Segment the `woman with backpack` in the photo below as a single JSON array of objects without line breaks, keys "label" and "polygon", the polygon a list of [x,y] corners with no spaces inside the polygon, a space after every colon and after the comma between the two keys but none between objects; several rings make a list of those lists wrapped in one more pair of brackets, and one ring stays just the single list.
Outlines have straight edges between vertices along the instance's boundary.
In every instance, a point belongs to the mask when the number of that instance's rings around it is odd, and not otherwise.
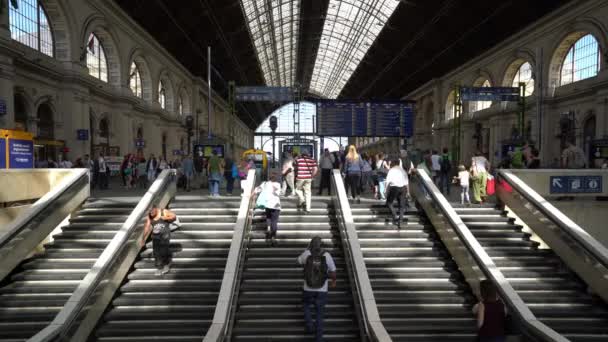
[{"label": "woman with backpack", "polygon": [[273,247],[277,245],[276,238],[278,228],[278,224],[281,208],[280,198],[281,192],[281,185],[278,181],[278,175],[274,172],[269,176],[269,180],[261,183],[255,190],[255,192],[258,196],[256,203],[256,207],[261,208],[265,210],[267,224],[266,239]]},{"label": "woman with backpack", "polygon": [[363,167],[363,162],[354,145],[350,145],[348,149],[348,154],[346,155],[343,172],[346,176],[346,182],[350,188],[352,197],[357,203],[360,203],[360,192],[359,190]]},{"label": "woman with backpack", "polygon": [[155,273],[156,276],[164,275],[170,271],[171,252],[170,251],[170,235],[171,231],[170,224],[176,220],[176,215],[172,212],[166,209],[160,209],[154,206],[150,211],[147,217],[146,223],[144,227],[144,234],[141,242],[142,246],[149,235],[151,234],[153,242],[153,252],[157,269]]}]

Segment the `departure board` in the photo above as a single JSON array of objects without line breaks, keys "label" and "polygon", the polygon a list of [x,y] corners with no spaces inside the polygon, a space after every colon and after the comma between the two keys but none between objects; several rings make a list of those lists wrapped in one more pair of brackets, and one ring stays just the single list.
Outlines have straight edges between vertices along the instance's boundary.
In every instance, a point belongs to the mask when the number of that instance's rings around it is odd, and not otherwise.
[{"label": "departure board", "polygon": [[373,102],[339,101],[328,100],[317,102],[317,134],[320,136],[362,136],[385,137],[411,137],[413,133],[414,103],[401,101],[385,102]]}]

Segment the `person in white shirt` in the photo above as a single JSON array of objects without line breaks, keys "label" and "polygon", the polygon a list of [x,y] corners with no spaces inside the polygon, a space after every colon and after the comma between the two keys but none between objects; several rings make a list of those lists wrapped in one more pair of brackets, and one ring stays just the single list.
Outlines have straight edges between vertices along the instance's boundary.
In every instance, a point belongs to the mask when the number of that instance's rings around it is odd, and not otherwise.
[{"label": "person in white shirt", "polygon": [[[408,175],[400,165],[399,159],[395,158],[390,161],[391,167],[387,175],[386,182],[386,205],[391,212],[394,224],[400,229],[405,203],[405,192],[409,183]],[[399,212],[398,219],[393,204],[393,203],[396,198],[399,208]],[[407,224],[407,219],[405,221]]]},{"label": "person in white shirt", "polygon": [[329,197],[331,194],[331,187],[330,183],[331,177],[331,171],[333,168],[335,160],[335,157],[331,154],[327,148],[323,150],[324,152],[319,161],[319,165],[321,169],[321,181],[318,193],[318,195],[322,195],[323,188],[327,188]]},{"label": "person in white shirt", "polygon": [[259,203],[264,206],[267,224],[266,240],[270,242],[271,246],[276,246],[276,237],[278,229],[278,224],[281,208],[280,197],[281,189],[281,185],[278,181],[278,176],[275,172],[269,176],[269,180],[262,183],[255,189],[255,193],[258,194],[258,199],[262,199],[264,203]]},{"label": "person in white shirt", "polygon": [[[312,239],[308,247],[297,259],[298,264],[303,265],[305,278],[303,289],[303,306],[307,332],[316,334],[315,342],[323,342],[323,333],[325,309],[328,296],[328,283],[332,288],[336,288],[336,267],[332,256],[327,252],[322,249],[322,239],[316,235]],[[316,324],[313,324],[310,307],[313,304],[316,309]],[[320,282],[316,287],[308,282]],[[317,261],[324,258],[325,266]],[[323,274],[319,273],[322,269],[327,271]]]},{"label": "person in white shirt", "polygon": [[441,168],[441,157],[436,150],[432,150],[431,161],[431,166],[432,178],[435,184],[439,186],[439,179]]},{"label": "person in white shirt", "polygon": [[458,170],[458,176],[454,177],[455,180],[459,181],[460,186],[461,190],[461,204],[468,203],[466,204],[471,204],[469,196],[469,184],[470,174],[466,169],[464,165],[459,165]]}]

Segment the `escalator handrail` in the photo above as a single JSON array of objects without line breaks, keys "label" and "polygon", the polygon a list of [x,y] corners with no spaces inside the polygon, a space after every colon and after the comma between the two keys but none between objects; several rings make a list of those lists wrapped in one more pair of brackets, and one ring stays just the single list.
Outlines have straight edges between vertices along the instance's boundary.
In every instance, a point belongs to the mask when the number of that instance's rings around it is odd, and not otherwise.
[{"label": "escalator handrail", "polygon": [[510,171],[505,169],[497,171],[502,180],[503,179],[514,189],[545,216],[571,237],[578,243],[601,264],[608,269],[608,248],[587,233],[587,232],[529,186],[520,178]]},{"label": "escalator handrail", "polygon": [[237,292],[239,284],[239,276],[244,264],[244,258],[247,241],[247,235],[248,229],[251,224],[254,201],[255,196],[253,194],[256,176],[255,170],[249,170],[246,181],[241,183],[243,190],[243,194],[241,201],[228,256],[224,272],[220,290],[212,322],[203,340],[205,342],[220,342],[224,340],[230,328],[236,308]]},{"label": "escalator handrail", "polygon": [[70,174],[60,181],[58,185],[54,187],[18,216],[13,221],[9,223],[5,233],[0,238],[0,249],[4,248],[11,240],[27,227],[30,222],[36,219],[41,212],[53,204],[58,198],[69,190],[84,177],[89,177],[88,169],[75,169],[70,170]]},{"label": "escalator handrail", "polygon": [[361,249],[350,206],[340,171],[341,170],[333,170],[333,175],[332,179],[335,189],[335,195],[337,197],[341,212],[341,222],[344,226],[348,245],[350,250],[352,269],[354,273],[354,279],[357,290],[356,292],[359,299],[361,313],[365,324],[367,332],[372,342],[392,342],[391,338],[384,326],[381,320],[377,307],[373,291]]},{"label": "escalator handrail", "polygon": [[474,259],[477,265],[487,278],[492,281],[509,307],[520,319],[528,330],[534,337],[539,338],[543,341],[560,342],[570,341],[558,333],[554,330],[538,320],[537,318],[517,293],[469,229],[443,195],[438,189],[425,171],[421,169],[417,169],[415,178],[420,182],[427,194],[429,194]]},{"label": "escalator handrail", "polygon": [[28,340],[28,342],[43,342],[54,341],[60,338],[68,329],[84,308],[90,296],[108,271],[120,252],[127,244],[129,238],[145,216],[157,199],[162,198],[170,183],[175,181],[176,169],[169,169],[163,170],[138,203],[134,209],[98,258],[95,263],[51,323],[38,333]]}]

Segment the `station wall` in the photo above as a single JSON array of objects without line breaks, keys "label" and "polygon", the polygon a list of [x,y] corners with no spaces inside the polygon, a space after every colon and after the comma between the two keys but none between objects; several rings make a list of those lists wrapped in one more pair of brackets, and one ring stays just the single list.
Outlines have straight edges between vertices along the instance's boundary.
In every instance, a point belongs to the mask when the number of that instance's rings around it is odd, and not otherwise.
[{"label": "station wall", "polygon": [[[541,163],[543,167],[551,166],[555,158],[560,156],[564,141],[560,121],[564,116],[573,120],[570,140],[575,140],[576,144],[587,151],[591,140],[608,137],[608,2],[599,0],[572,2],[551,13],[507,39],[485,53],[439,78],[433,79],[410,93],[404,95],[404,99],[416,101],[415,135],[412,140],[414,148],[431,149],[453,148],[454,143],[452,139],[454,88],[458,86],[481,86],[487,81],[486,85],[497,86],[512,86],[522,65],[529,62],[532,81],[527,90],[532,93],[526,97],[525,123],[528,127],[523,135],[540,148]],[[501,144],[515,135],[513,128],[517,126],[518,108],[516,103],[499,102],[483,103],[465,103],[463,105],[463,114],[461,149],[462,160],[466,163],[477,149],[487,154],[493,163],[497,163],[501,153]],[[596,63],[593,65],[593,42],[587,35],[594,38],[597,46]],[[568,71],[572,68],[573,79],[561,79],[565,60],[567,65],[563,77],[567,78]],[[568,55],[569,50],[578,42],[574,55]],[[596,65],[598,70],[590,70]]]},{"label": "station wall", "polygon": [[[121,155],[136,152],[136,140],[143,140],[146,146],[140,149],[146,156],[151,153],[158,155],[164,152],[171,160],[173,150],[187,150],[188,137],[185,127],[185,116],[198,114],[201,136],[206,137],[208,130],[207,84],[204,80],[192,74],[112,1],[80,0],[39,0],[48,20],[53,44],[50,51],[28,46],[27,37],[11,34],[11,18],[17,10],[7,1],[3,1],[0,16],[0,99],[6,106],[6,115],[0,115],[0,128],[23,128],[35,134],[38,146],[44,146],[50,157],[56,157],[64,146],[69,148],[68,158],[73,159],[92,152],[94,144],[111,148],[118,147]],[[213,136],[226,143],[235,156],[253,145],[253,131],[238,118],[230,114],[228,103],[216,94],[212,93],[211,128]],[[95,35],[102,47],[107,63],[107,73],[103,81],[86,66],[94,44],[91,34]],[[134,76],[133,62],[137,67],[140,91],[130,86]],[[78,129],[89,129],[89,141],[77,140]],[[19,1],[21,8],[30,4],[36,5],[36,0]],[[164,106],[159,103],[162,92]],[[159,86],[162,79],[162,91]]]}]

